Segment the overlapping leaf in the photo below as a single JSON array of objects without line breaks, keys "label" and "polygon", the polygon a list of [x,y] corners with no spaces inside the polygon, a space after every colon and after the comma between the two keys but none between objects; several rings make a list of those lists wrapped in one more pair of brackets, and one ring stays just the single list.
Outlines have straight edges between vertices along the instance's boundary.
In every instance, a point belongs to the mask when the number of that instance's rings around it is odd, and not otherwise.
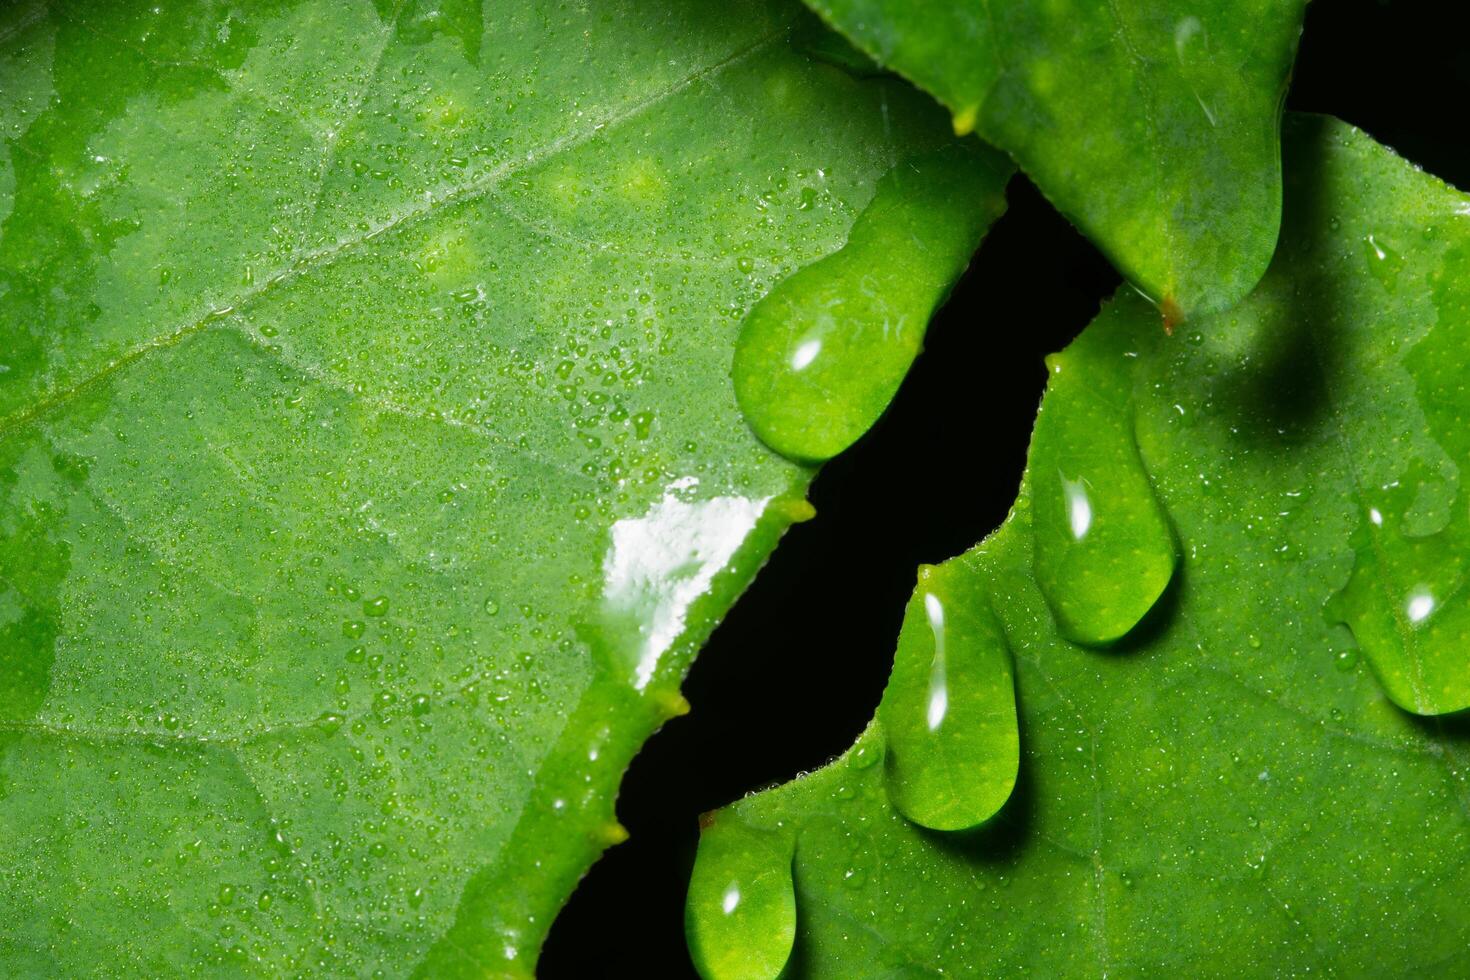
[{"label": "overlapping leaf", "polygon": [[1222,308],[1243,297],[1263,275],[1276,243],[1280,212],[1280,113],[1306,0],[1060,0],[962,0],[942,4],[923,0],[808,0],[809,4],[866,52],[929,91],[953,113],[957,131],[974,130],[1012,155],[1049,198],[1107,253],[1120,270],[1173,317]]},{"label": "overlapping leaf", "polygon": [[[911,615],[879,717],[849,753],[817,773],[710,815],[710,836],[764,835],[765,849],[703,849],[689,901],[695,957],[710,976],[767,976],[766,964],[787,959],[792,976],[1219,975],[1461,976],[1470,968],[1470,736],[1460,716],[1436,717],[1467,707],[1467,508],[1462,476],[1470,462],[1463,366],[1470,354],[1470,201],[1338,122],[1306,116],[1290,120],[1283,248],[1261,286],[1240,308],[1165,339],[1148,304],[1124,294],[1052,366],[1091,384],[1053,383],[1043,407],[1024,488],[1010,519],[990,540],[941,569],[972,592],[971,615],[994,613],[1014,662],[1021,751],[1015,789],[1002,812],[981,830],[954,834],[906,801],[905,789],[950,804],[943,780],[904,783],[917,743],[897,738],[887,712],[926,710],[903,677],[942,659],[938,642],[984,642],[972,625],[950,637]],[[1063,526],[1080,546],[1109,520],[1136,527],[1140,508],[1108,504],[1129,482],[1077,477],[1098,462],[1089,427],[1108,444],[1119,427],[1136,441],[1136,458],[1111,453],[1108,466],[1141,466],[1177,534],[1181,562],[1171,585],[1144,619],[1114,647],[1076,645],[1059,626],[1057,595],[1117,610],[1118,586],[1042,561],[1043,535]],[[971,755],[921,758],[959,789],[1004,777],[1002,741],[976,738],[945,743]],[[1151,535],[1111,534],[1118,568],[1149,558]],[[794,889],[791,927],[732,935],[725,921],[773,922]],[[791,877],[782,891],[766,875],[751,904],[741,901],[743,882],[772,870]],[[908,634],[934,630],[927,647]]]},{"label": "overlapping leaf", "polygon": [[73,2],[8,4],[0,12],[0,762],[0,975],[490,975],[527,973],[553,913],[595,854],[621,834],[611,811],[618,778],[639,742],[682,704],[675,686],[695,648],[793,518],[809,473],[762,448],[742,422],[727,375],[740,320],[776,280],[840,248],[886,171],[951,141],[943,115],[905,86],[812,61],[788,42],[797,9],[780,3],[316,2]]}]

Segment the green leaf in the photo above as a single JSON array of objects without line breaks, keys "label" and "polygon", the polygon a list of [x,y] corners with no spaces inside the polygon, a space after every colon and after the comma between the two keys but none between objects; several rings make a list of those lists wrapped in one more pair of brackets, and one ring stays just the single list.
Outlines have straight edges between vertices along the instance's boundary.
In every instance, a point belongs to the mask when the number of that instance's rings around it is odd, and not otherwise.
[{"label": "green leaf", "polygon": [[952,111],[957,132],[973,131],[1011,154],[1044,192],[1171,320],[1228,306],[1247,294],[1264,273],[1276,244],[1281,204],[1279,116],[1307,0],[1219,0],[1187,4],[1171,0],[966,0],[930,4],[919,0],[808,0],[809,5],[874,59],[913,80]]},{"label": "green leaf", "polygon": [[[877,719],[848,753],[820,772],[732,805],[712,818],[795,835],[796,976],[1040,975],[1461,976],[1470,968],[1470,732],[1464,717],[1420,718],[1467,707],[1466,564],[1470,519],[1461,478],[1470,462],[1463,366],[1470,355],[1470,201],[1342,124],[1313,116],[1289,119],[1285,235],[1273,268],[1246,303],[1182,336],[1164,337],[1148,304],[1126,292],[1063,354],[1040,413],[1027,477],[1012,516],[986,543],[940,567],[952,583],[977,591],[976,608],[995,611],[1014,659],[1021,738],[1020,770],[1012,797],[994,821],[969,834],[934,833],[907,819],[892,786],[895,752],[908,751],[888,713],[920,710],[903,691],[904,640]],[[1061,496],[1053,463],[1090,427],[1106,442],[1127,431],[1151,486],[1126,492],[1155,499],[1177,530],[1182,560],[1173,582],[1140,625],[1109,650],[1069,642],[1047,594],[1058,587],[1040,535],[1047,494]],[[975,741],[969,771],[984,782],[1000,751]],[[1149,520],[1143,515],[1099,508],[1094,520]]]},{"label": "green leaf", "polygon": [[[6,4],[0,12],[0,678],[1,975],[521,975],[529,972],[553,914],[597,853],[624,834],[612,815],[618,778],[641,741],[684,705],[676,687],[695,650],[791,521],[811,513],[801,495],[812,473],[764,449],[743,423],[728,376],[739,322],[775,283],[841,249],[893,166],[953,143],[942,113],[898,80],[858,77],[792,47],[790,26],[806,14],[784,3],[610,2],[587,6],[463,1],[78,2]],[[980,229],[936,255],[917,244],[907,267],[956,274]],[[908,218],[916,229],[951,221],[945,205],[921,194]]]}]

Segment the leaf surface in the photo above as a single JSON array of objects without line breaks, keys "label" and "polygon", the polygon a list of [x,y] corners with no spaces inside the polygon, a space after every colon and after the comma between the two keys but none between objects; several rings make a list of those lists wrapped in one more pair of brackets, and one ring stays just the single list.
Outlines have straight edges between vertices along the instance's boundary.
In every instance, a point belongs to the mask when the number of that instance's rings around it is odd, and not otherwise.
[{"label": "leaf surface", "polygon": [[[1069,349],[1056,357],[1021,494],[1007,523],[978,548],[941,566],[949,580],[982,592],[1014,658],[1021,759],[1014,792],[996,819],[972,833],[939,833],[914,824],[893,785],[898,742],[887,713],[923,710],[899,683],[916,648],[906,633],[878,718],[850,751],[825,769],[712,814],[708,823],[790,835],[797,922],[789,966],[793,976],[1220,975],[1461,976],[1470,966],[1470,734],[1462,710],[1470,667],[1464,639],[1467,509],[1462,475],[1470,464],[1463,368],[1470,350],[1470,201],[1343,124],[1314,116],[1289,119],[1286,235],[1271,271],[1244,305],[1168,339],[1147,304],[1132,294],[1115,299]],[[1058,589],[1036,528],[1048,509],[1065,521],[1071,455],[1095,461],[1072,415],[1101,429],[1106,443],[1122,425],[1180,544],[1181,564],[1159,602],[1117,645],[1070,643],[1043,589]],[[700,852],[703,879],[738,883],[772,866],[763,855]],[[1132,508],[1096,508],[1079,539],[1109,521],[1150,522]],[[999,754],[977,741],[968,774],[987,781]],[[690,921],[719,917],[705,893],[691,892]],[[1115,594],[1101,589],[1093,600],[1114,609]],[[1121,534],[1112,546],[1126,552],[1137,540]]]},{"label": "leaf surface", "polygon": [[526,975],[556,909],[597,854],[624,833],[612,817],[617,781],[639,743],[683,704],[676,687],[694,651],[804,504],[810,472],[764,449],[743,423],[728,376],[740,319],[779,279],[840,249],[887,171],[953,142],[941,113],[904,84],[814,61],[789,41],[802,9],[780,3],[324,2],[8,3],[0,12],[0,832],[0,975]]},{"label": "leaf surface", "polygon": [[953,113],[957,131],[973,131],[1012,155],[1049,198],[1140,288],[1174,318],[1222,308],[1245,296],[1264,273],[1276,245],[1281,201],[1279,118],[1306,0],[1212,0],[1184,4],[1175,0],[961,0],[947,4],[915,0],[808,0],[810,6],[869,55],[925,88]]}]

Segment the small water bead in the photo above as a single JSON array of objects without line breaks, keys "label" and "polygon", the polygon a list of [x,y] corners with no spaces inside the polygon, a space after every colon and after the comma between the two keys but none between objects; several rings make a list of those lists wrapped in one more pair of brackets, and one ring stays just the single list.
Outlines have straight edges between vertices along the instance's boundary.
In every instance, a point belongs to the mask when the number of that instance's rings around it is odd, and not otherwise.
[{"label": "small water bead", "polygon": [[870,768],[879,760],[882,751],[871,742],[865,741],[858,744],[849,758],[849,764],[853,769],[864,770]]},{"label": "small water bead", "polygon": [[885,176],[842,249],[786,278],[750,311],[743,324],[733,363],[734,384],[740,407],[752,429],[772,448],[796,460],[819,461],[839,453],[863,434],[884,411],[919,350],[928,320],[966,265],[987,227],[1004,208],[1002,191],[1011,166],[976,142],[963,148],[957,145],[904,163]]},{"label": "small water bead", "polygon": [[1363,239],[1364,251],[1366,255],[1369,269],[1376,280],[1388,291],[1394,291],[1404,264],[1403,256],[1380,234],[1369,234]]},{"label": "small water bead", "polygon": [[1010,796],[1019,767],[1019,744],[1011,653],[988,599],[988,559],[983,555],[962,557],[941,566],[921,568],[918,585],[905,613],[890,680],[877,714],[887,738],[887,789],[894,806],[912,821],[933,830],[958,830],[978,826],[996,813]]},{"label": "small water bead", "polygon": [[1123,356],[1125,339],[1120,332],[1094,327],[1064,352],[1049,359],[1050,381],[1034,434],[1031,460],[1036,576],[1062,633],[1075,642],[1102,646],[1122,638],[1148,613],[1171,582],[1178,557],[1171,526],[1155,495],[1135,442],[1131,406],[1131,360]]}]

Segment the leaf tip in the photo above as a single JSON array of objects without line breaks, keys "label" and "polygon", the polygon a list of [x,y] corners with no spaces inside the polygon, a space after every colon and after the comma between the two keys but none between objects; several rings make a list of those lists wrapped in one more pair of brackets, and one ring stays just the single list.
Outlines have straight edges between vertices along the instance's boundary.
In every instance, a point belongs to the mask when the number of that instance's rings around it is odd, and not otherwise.
[{"label": "leaf tip", "polygon": [[816,516],[816,510],[809,500],[803,498],[782,499],[776,503],[779,515],[791,524],[803,523],[812,519]]},{"label": "leaf tip", "polygon": [[971,105],[956,112],[952,117],[953,131],[957,137],[963,137],[973,132],[978,119],[979,105]]},{"label": "leaf tip", "polygon": [[687,699],[677,690],[663,691],[654,693],[654,701],[658,709],[666,719],[670,719],[686,715],[691,711],[691,706]]},{"label": "leaf tip", "polygon": [[1159,306],[1163,320],[1163,328],[1166,335],[1173,336],[1175,327],[1184,321],[1185,317],[1184,313],[1175,299],[1170,296],[1165,296]]},{"label": "leaf tip", "polygon": [[605,822],[597,828],[596,835],[601,844],[605,847],[611,847],[623,843],[629,839],[629,831],[620,823],[614,820]]}]

